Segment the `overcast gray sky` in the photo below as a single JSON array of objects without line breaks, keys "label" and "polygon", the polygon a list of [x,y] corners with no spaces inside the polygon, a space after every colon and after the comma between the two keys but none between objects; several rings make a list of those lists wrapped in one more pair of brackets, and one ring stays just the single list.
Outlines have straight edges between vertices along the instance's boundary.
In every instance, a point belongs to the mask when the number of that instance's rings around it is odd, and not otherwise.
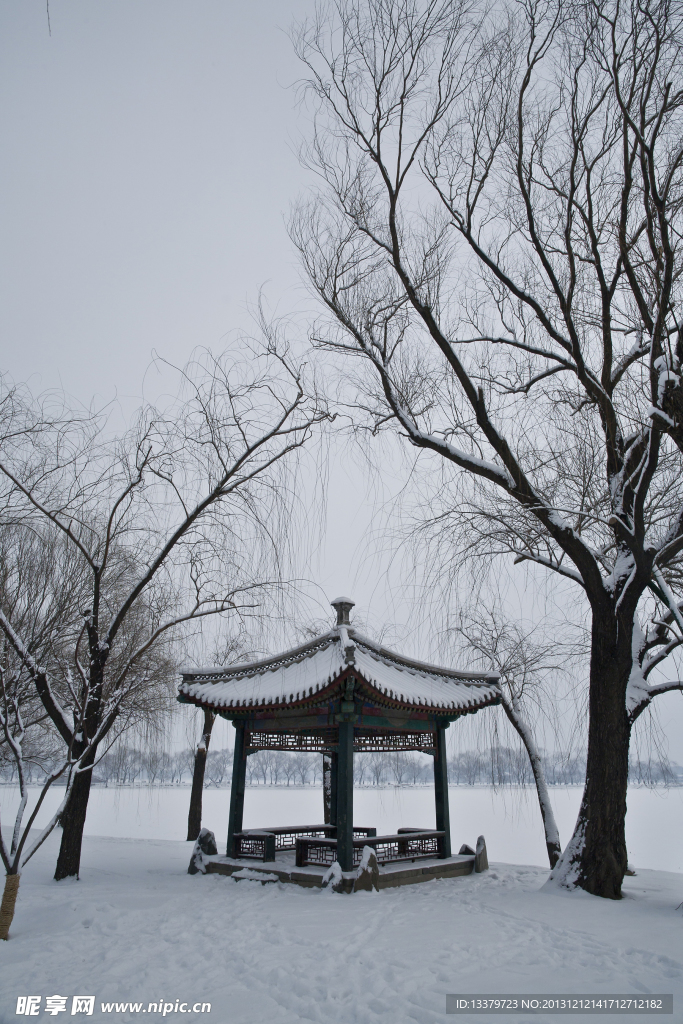
[{"label": "overcast gray sky", "polygon": [[32,379],[34,388],[61,385],[80,399],[138,394],[152,351],[183,363],[194,345],[218,346],[225,333],[247,323],[245,309],[264,283],[271,301],[290,300],[299,280],[283,223],[290,201],[306,183],[295,152],[299,123],[292,84],[299,73],[286,32],[292,20],[313,6],[304,0],[296,4],[259,0],[97,0],[51,0],[51,37],[48,33],[45,0],[10,0],[0,5],[0,74],[3,159],[0,165],[3,240],[1,281],[5,366],[16,379]]},{"label": "overcast gray sky", "polygon": [[[270,304],[284,314],[310,306],[284,226],[290,204],[312,181],[296,158],[298,139],[307,126],[292,87],[300,73],[287,33],[293,20],[313,11],[312,0],[50,0],[51,36],[48,31],[45,0],[0,0],[0,130],[4,148],[0,172],[1,243],[0,294],[3,370],[38,391],[60,386],[81,402],[118,400],[129,411],[145,392],[154,398],[154,373],[145,374],[154,352],[181,366],[197,345],[219,349],[230,332],[251,327],[248,310],[263,285]],[[308,567],[321,602],[347,590],[378,627],[406,617],[396,573],[392,595],[381,574],[385,561],[371,561],[365,541],[374,520],[359,462],[336,451],[330,496],[330,529],[317,563]],[[682,718],[676,696],[665,701],[673,740]],[[431,648],[429,637],[411,637],[407,653],[424,654]],[[672,748],[683,760],[683,742],[676,740]],[[385,497],[399,482],[387,478]]]},{"label": "overcast gray sky", "polygon": [[[0,289],[3,368],[17,381],[29,381],[34,391],[60,386],[81,402],[118,400],[128,413],[144,393],[155,398],[155,372],[147,370],[154,353],[182,366],[197,345],[220,350],[230,332],[254,328],[249,312],[262,286],[270,305],[284,315],[307,304],[284,224],[290,203],[308,184],[296,154],[302,123],[293,86],[300,72],[287,33],[293,20],[313,10],[313,2],[191,0],[50,0],[50,36],[44,0],[12,0],[0,4],[0,110],[3,156],[0,166],[2,225]],[[353,582],[350,564],[367,527],[368,509],[355,482],[353,507],[347,500],[343,536],[337,531],[331,558],[314,567],[323,590],[348,590]],[[338,466],[336,500],[351,487],[346,466]],[[367,586],[358,601],[371,600]]]}]

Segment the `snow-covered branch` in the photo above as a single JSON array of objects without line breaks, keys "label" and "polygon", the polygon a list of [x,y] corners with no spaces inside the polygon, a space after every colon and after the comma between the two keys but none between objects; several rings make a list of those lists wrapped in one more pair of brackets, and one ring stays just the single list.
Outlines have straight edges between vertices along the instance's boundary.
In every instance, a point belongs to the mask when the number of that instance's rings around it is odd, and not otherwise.
[{"label": "snow-covered branch", "polygon": [[13,627],[4,611],[0,607],[0,628],[32,678],[47,712],[66,743],[70,744],[73,738],[73,725],[53,691],[50,685],[46,671],[38,665]]},{"label": "snow-covered branch", "polygon": [[679,680],[669,681],[648,686],[641,675],[638,686],[638,680],[634,680],[632,674],[627,693],[627,711],[630,721],[634,722],[650,704],[655,697],[670,692],[683,691],[683,682]]},{"label": "snow-covered branch", "polygon": [[531,553],[520,553],[515,557],[514,562],[516,564],[526,561],[534,562],[581,585],[585,589],[584,581],[578,572],[570,568],[563,566],[558,563],[539,555]]}]

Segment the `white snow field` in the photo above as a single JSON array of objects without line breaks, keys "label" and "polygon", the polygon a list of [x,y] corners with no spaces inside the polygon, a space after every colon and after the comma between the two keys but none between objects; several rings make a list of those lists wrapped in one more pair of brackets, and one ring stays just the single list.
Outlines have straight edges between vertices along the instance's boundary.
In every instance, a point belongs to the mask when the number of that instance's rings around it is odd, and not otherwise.
[{"label": "white snow field", "polygon": [[[450,1021],[484,1024],[566,1021],[564,1014],[445,1015],[446,993],[674,994],[674,1021],[683,1021],[683,908],[683,875],[671,870],[652,870],[632,855],[638,874],[625,880],[626,899],[618,902],[542,889],[547,876],[534,834],[527,851],[538,866],[510,863],[525,852],[519,818],[533,834],[536,818],[531,800],[515,807],[514,795],[455,787],[450,790],[454,842],[473,842],[479,832],[486,834],[492,869],[487,873],[350,896],[218,876],[186,875],[191,845],[181,840],[189,790],[94,790],[79,881],[52,881],[59,836],[55,833],[24,871],[10,941],[0,947],[0,1022],[17,1021],[17,997],[42,995],[39,1019],[111,1021],[170,1019],[218,1024],[337,1024],[431,1024]],[[683,792],[634,790],[629,794],[629,847],[649,851],[658,868],[681,864]],[[357,791],[356,821],[381,827],[432,822],[430,790]],[[252,826],[316,818],[320,794],[312,789],[264,789],[247,790],[245,824]],[[205,820],[222,841],[228,793],[224,790],[207,792]],[[580,791],[554,795],[565,842]],[[94,1014],[71,1014],[73,995],[95,995]],[[67,996],[66,1011],[52,1017],[45,1013],[46,996]],[[211,1011],[176,1013],[177,1006],[211,1003]],[[103,1010],[102,1003],[141,1003],[140,1009]],[[5,825],[12,793],[0,792]],[[110,838],[92,834],[109,827]]]}]

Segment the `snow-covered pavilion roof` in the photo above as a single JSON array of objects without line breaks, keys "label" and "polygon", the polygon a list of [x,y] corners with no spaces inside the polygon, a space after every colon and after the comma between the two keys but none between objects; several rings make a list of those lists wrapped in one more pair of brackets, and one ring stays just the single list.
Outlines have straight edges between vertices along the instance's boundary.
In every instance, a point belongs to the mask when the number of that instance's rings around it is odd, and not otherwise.
[{"label": "snow-covered pavilion roof", "polygon": [[351,627],[341,623],[326,634],[280,655],[259,661],[222,668],[183,670],[178,699],[224,712],[234,710],[237,715],[249,709],[284,710],[326,704],[341,686],[341,679],[351,668],[366,696],[388,706],[443,714],[470,711],[499,702],[500,692],[497,674],[459,671],[434,666],[402,657],[361,635]]}]

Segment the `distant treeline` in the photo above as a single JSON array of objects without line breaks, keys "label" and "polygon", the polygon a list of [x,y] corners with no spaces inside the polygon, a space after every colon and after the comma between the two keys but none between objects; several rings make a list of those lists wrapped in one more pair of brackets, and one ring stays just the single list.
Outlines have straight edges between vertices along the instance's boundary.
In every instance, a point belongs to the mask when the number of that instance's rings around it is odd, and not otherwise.
[{"label": "distant treeline", "polygon": [[[164,751],[147,751],[120,745],[103,756],[94,769],[94,783],[101,785],[179,785],[191,781],[194,763],[194,750],[187,749],[172,754]],[[528,758],[524,751],[504,746],[494,746],[483,751],[469,750],[455,754],[448,761],[449,782],[456,785],[533,785],[533,779]],[[432,759],[424,754],[372,752],[354,755],[354,783],[359,787],[431,785],[433,778]],[[322,758],[320,754],[261,750],[247,758],[247,781],[249,785],[318,786],[322,784]],[[662,760],[632,761],[628,769],[631,784],[676,786],[683,785],[683,768]],[[585,755],[555,753],[543,755],[546,778],[549,785],[582,785],[585,774]],[[229,785],[232,771],[232,749],[208,751],[204,785],[219,787]],[[30,782],[39,782],[50,766],[44,758],[27,766]],[[12,762],[0,763],[0,779],[7,784],[16,781]]]}]

